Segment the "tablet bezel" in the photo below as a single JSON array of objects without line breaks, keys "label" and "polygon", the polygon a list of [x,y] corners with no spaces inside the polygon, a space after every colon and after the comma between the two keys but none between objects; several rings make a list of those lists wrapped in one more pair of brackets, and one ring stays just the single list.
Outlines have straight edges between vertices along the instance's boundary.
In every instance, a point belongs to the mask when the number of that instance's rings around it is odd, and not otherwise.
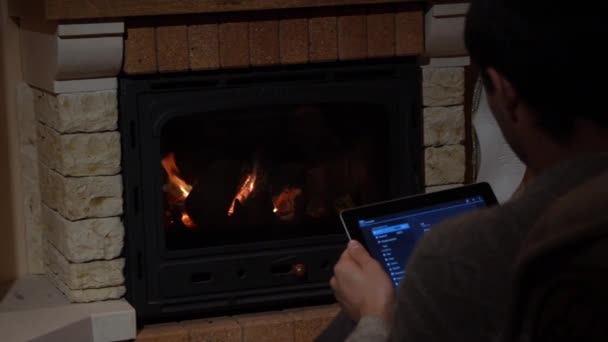
[{"label": "tablet bezel", "polygon": [[340,213],[340,218],[342,222],[348,238],[356,240],[362,244],[369,251],[367,244],[358,225],[358,220],[367,220],[398,213],[408,211],[420,209],[427,207],[477,196],[481,196],[484,200],[487,207],[492,207],[498,204],[496,197],[490,185],[486,182],[483,182],[433,193],[417,195],[407,197],[373,204],[345,210]]}]

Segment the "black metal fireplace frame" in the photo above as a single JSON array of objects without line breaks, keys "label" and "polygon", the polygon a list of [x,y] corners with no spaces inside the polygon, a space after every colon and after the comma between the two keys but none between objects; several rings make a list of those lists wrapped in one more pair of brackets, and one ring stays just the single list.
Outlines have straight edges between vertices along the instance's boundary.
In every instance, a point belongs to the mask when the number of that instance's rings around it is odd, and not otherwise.
[{"label": "black metal fireplace frame", "polygon": [[[271,104],[318,103],[342,101],[383,104],[390,117],[391,172],[389,176],[393,198],[422,191],[421,72],[414,58],[382,61],[287,67],[257,70],[253,69],[196,73],[180,75],[125,76],[120,79],[120,129],[122,136],[122,156],[124,191],[124,209],[127,298],[137,311],[138,322],[152,322],[206,315],[230,314],[257,310],[261,311],[298,305],[309,305],[331,301],[332,295],[327,283],[332,267],[344,246],[345,238],[341,233],[296,240],[208,248],[204,250],[167,251],[163,243],[162,228],[157,216],[161,206],[160,134],[164,124],[175,116],[244,108]],[[279,286],[254,290],[235,289],[213,294],[192,293],[192,289],[182,289],[185,279],[192,279],[192,269],[201,269],[239,277],[258,270],[260,263],[278,264],[300,260],[324,265],[310,276],[315,280],[303,283],[293,280]],[[215,269],[218,258],[226,261],[222,269]],[[209,272],[196,275],[203,284]],[[216,261],[215,266],[210,266],[209,261]]]}]

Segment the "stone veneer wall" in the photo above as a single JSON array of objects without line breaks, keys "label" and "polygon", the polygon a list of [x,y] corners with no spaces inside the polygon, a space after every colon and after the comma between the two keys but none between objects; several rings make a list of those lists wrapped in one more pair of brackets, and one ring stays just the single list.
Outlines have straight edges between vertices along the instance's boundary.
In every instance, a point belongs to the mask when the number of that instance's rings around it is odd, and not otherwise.
[{"label": "stone veneer wall", "polygon": [[41,248],[44,255],[44,270],[55,285],[73,302],[85,302],[119,298],[125,294],[123,269],[125,260],[120,257],[123,246],[124,229],[120,216],[123,212],[122,199],[122,183],[120,163],[121,152],[120,135],[117,131],[117,91],[105,91],[55,95],[31,88],[34,106],[38,156],[38,178],[41,202],[39,216],[43,228]]},{"label": "stone veneer wall", "polygon": [[466,159],[465,94],[465,67],[423,67],[423,110],[425,158],[425,181],[427,188],[427,192],[439,191],[463,185],[465,181]]},{"label": "stone veneer wall", "polygon": [[[120,157],[120,135],[117,131],[117,91],[111,91],[53,94],[23,86],[21,90],[21,161],[23,170],[22,179],[27,190],[25,212],[30,269],[35,272],[46,272],[51,280],[74,302],[88,302],[122,297],[125,293],[122,252],[124,229],[121,218],[123,208]],[[424,27],[422,10],[414,5],[383,5],[379,6],[331,9],[214,16],[171,18],[159,26],[137,20],[128,23],[125,45],[124,72],[132,74],[197,71],[225,68],[340,61],[373,58],[422,55],[424,51]],[[464,109],[465,85],[464,68],[423,68],[425,171],[427,190],[433,191],[462,184],[465,180],[465,119]]]}]

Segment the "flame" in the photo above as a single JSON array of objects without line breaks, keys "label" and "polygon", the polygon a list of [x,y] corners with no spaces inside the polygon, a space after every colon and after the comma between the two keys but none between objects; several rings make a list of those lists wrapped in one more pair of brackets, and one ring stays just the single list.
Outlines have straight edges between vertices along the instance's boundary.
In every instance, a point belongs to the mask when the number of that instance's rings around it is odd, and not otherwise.
[{"label": "flame", "polygon": [[232,216],[234,213],[236,201],[239,201],[240,204],[244,203],[247,199],[252,194],[255,187],[257,177],[254,172],[253,174],[248,174],[232,202],[231,206],[228,211],[228,216]]},{"label": "flame", "polygon": [[296,209],[296,201],[303,193],[302,189],[298,188],[290,188],[292,187],[284,189],[279,195],[273,197],[273,204],[274,208],[273,213],[283,220],[290,220],[295,217]]},{"label": "flame", "polygon": [[178,189],[180,193],[178,196],[181,201],[185,200],[189,195],[192,190],[192,186],[190,185],[181,178],[179,170],[176,164],[175,157],[174,153],[171,153],[161,160],[162,165],[164,169],[168,176],[168,184]]},{"label": "flame", "polygon": [[181,220],[184,225],[188,228],[194,228],[198,227],[196,225],[189,215],[184,211],[182,214]]},{"label": "flame", "polygon": [[[197,228],[196,224],[185,210],[185,202],[192,191],[193,187],[180,177],[180,172],[177,166],[174,153],[170,153],[166,157],[162,159],[161,163],[168,177],[168,180],[163,189],[169,195],[168,204],[172,210],[176,210],[177,212],[181,212],[181,221],[186,228]],[[171,210],[168,214],[171,215]]]}]

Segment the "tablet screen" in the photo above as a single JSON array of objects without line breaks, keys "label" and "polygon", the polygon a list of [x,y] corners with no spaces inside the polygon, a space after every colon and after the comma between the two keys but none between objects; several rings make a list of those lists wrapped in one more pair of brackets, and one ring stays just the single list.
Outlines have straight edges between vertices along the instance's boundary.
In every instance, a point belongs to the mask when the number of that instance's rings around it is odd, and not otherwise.
[{"label": "tablet screen", "polygon": [[396,286],[398,286],[406,271],[405,264],[413,250],[417,241],[436,224],[444,220],[478,208],[487,207],[487,203],[482,196],[474,196],[466,198],[389,215],[370,218],[358,221],[359,228],[371,255],[382,264]]}]

